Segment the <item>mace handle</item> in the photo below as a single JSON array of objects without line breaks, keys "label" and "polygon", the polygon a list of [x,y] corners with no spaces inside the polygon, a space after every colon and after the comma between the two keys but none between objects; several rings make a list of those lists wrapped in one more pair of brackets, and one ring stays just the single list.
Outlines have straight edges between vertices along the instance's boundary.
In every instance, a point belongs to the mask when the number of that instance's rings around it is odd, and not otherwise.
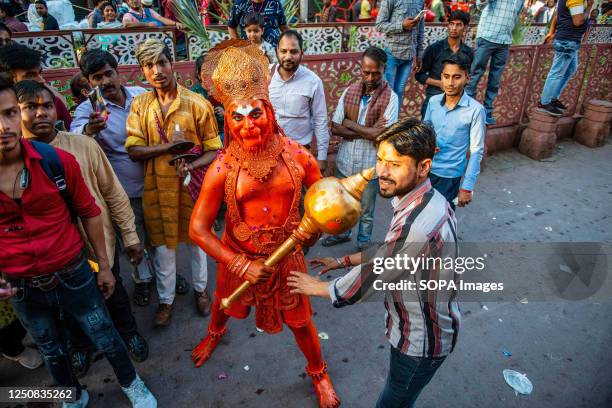
[{"label": "mace handle", "polygon": [[[292,252],[298,242],[293,233],[288,239],[283,242],[263,263],[267,266],[272,267],[279,263],[285,256]],[[245,281],[229,296],[221,300],[220,309],[228,309],[234,301],[238,299],[252,284],[248,281]]]}]

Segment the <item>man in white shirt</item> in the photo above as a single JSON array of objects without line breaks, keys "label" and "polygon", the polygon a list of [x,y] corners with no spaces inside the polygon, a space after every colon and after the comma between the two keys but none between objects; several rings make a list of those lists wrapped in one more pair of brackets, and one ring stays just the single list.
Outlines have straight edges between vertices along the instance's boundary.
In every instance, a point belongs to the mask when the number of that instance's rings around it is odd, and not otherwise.
[{"label": "man in white shirt", "polygon": [[278,45],[277,52],[279,64],[274,66],[272,78],[269,87],[270,99],[274,108],[277,121],[287,136],[310,150],[314,134],[317,144],[317,160],[320,168],[323,173],[327,166],[327,154],[329,143],[329,136],[326,101],[322,81],[316,74],[301,64],[303,56],[303,41],[301,36],[297,31],[287,30],[281,34]]}]

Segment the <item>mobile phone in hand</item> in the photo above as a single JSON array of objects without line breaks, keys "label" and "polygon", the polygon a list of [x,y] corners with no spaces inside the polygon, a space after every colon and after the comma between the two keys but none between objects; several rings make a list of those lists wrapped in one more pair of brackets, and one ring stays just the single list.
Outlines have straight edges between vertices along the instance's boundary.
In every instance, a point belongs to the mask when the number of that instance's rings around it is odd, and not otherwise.
[{"label": "mobile phone in hand", "polygon": [[94,87],[88,94],[89,99],[93,109],[96,112],[106,121],[108,117],[108,112],[106,109],[102,94],[99,87]]},{"label": "mobile phone in hand", "polygon": [[423,9],[425,10],[421,10],[417,15],[413,17],[414,20],[418,20],[422,18],[424,18],[425,14],[426,14],[427,10]]}]

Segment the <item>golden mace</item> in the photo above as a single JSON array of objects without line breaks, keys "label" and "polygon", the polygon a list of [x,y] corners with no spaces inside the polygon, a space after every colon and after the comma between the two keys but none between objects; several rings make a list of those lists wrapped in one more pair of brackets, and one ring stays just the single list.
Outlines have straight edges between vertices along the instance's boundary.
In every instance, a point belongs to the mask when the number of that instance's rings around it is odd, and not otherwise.
[{"label": "golden mace", "polygon": [[[374,173],[374,168],[370,168],[359,173],[342,179],[334,177],[327,177],[319,180],[308,189],[304,199],[304,207],[305,213],[298,227],[266,260],[264,265],[271,267],[277,264],[297,246],[304,242],[298,238],[304,235],[308,236],[322,232],[329,234],[336,235],[351,229],[359,220],[361,209],[361,197],[369,181],[373,179]],[[226,309],[251,286],[251,282],[245,281],[228,297],[221,300],[221,309]]]}]

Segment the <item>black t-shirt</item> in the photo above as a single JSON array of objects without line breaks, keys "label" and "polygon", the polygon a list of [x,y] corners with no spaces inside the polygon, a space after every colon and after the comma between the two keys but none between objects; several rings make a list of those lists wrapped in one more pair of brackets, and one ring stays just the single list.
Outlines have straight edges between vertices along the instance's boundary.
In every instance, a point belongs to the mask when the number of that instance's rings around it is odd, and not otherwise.
[{"label": "black t-shirt", "polygon": [[[448,38],[444,38],[428,46],[425,50],[423,56],[421,70],[415,75],[415,79],[422,84],[426,83],[427,78],[431,78],[437,80],[441,80],[442,62],[454,54],[448,43]],[[474,50],[463,42],[457,53],[462,54],[465,58],[470,67],[473,60]],[[426,93],[429,97],[444,92],[438,87],[427,84]]]},{"label": "black t-shirt", "polygon": [[46,18],[43,18],[44,27],[44,31],[56,30],[60,30],[59,25],[56,19],[52,15],[48,14]]},{"label": "black t-shirt", "polygon": [[583,0],[558,0],[557,8],[558,18],[555,36],[555,40],[581,42],[582,38],[588,27],[587,19],[585,17],[585,23],[577,27],[573,25],[570,8],[583,6],[581,7],[584,9],[583,13],[587,13]]}]

